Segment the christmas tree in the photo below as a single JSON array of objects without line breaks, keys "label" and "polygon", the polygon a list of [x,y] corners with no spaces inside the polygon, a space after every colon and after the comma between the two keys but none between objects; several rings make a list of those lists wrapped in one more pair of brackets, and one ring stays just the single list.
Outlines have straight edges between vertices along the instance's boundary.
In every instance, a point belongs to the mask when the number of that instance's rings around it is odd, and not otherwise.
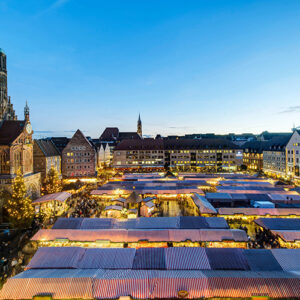
[{"label": "christmas tree", "polygon": [[4,208],[7,212],[9,217],[9,221],[13,227],[18,228],[26,228],[30,226],[34,215],[34,209],[32,205],[32,202],[30,198],[26,196],[27,192],[23,177],[20,170],[19,170],[16,177],[13,182],[12,189],[12,194],[4,206]]},{"label": "christmas tree", "polygon": [[62,184],[57,171],[56,169],[52,167],[49,171],[44,181],[44,192],[47,194],[49,194],[61,192],[62,188]]}]

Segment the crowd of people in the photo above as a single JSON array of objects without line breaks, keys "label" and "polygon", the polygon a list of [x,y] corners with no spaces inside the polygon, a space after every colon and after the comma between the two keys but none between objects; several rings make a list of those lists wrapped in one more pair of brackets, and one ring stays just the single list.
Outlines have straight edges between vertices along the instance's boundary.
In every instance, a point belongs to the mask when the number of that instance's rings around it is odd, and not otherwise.
[{"label": "crowd of people", "polygon": [[269,231],[267,230],[263,230],[260,229],[256,230],[256,233],[254,241],[249,244],[250,248],[270,249],[273,248],[280,248],[280,244],[276,237]]},{"label": "crowd of people", "polygon": [[90,199],[82,197],[77,197],[70,202],[70,213],[69,217],[82,218],[85,217],[99,217],[102,209],[94,199]]}]

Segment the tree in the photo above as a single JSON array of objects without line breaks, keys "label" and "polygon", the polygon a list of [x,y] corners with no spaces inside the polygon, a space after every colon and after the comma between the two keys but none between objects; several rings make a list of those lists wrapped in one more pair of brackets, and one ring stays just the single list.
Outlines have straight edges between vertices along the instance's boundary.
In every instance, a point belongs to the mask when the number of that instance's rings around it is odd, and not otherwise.
[{"label": "tree", "polygon": [[32,202],[30,198],[26,196],[27,192],[23,177],[20,170],[19,170],[13,182],[12,187],[12,195],[4,205],[4,209],[6,210],[8,215],[9,221],[14,228],[25,228],[30,226],[32,222],[34,215],[34,209],[32,205]]},{"label": "tree", "polygon": [[62,191],[62,186],[61,179],[59,179],[59,177],[58,173],[56,169],[52,167],[49,171],[44,181],[44,189],[47,194],[57,193]]}]

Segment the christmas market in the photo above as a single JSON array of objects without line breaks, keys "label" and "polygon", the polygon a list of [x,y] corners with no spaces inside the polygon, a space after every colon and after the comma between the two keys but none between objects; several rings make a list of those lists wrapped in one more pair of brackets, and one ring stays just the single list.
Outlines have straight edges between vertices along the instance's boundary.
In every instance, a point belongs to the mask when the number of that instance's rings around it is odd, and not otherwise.
[{"label": "christmas market", "polygon": [[299,85],[300,71],[300,0],[189,1],[177,0],[82,1],[60,0],[0,0],[0,218],[0,300],[149,300],[201,299],[224,300],[251,300],[300,299],[300,125]]}]

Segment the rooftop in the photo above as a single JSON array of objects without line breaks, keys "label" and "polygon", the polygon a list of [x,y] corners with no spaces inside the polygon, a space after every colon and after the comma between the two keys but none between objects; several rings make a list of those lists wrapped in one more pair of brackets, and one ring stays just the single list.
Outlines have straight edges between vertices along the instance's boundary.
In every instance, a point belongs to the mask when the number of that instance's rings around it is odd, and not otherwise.
[{"label": "rooftop", "polygon": [[88,249],[76,247],[51,248],[40,248],[30,262],[27,270],[9,279],[0,292],[0,299],[32,299],[37,295],[44,293],[55,295],[54,299],[117,299],[123,296],[129,296],[136,299],[163,299],[180,298],[180,292],[191,298],[232,298],[234,290],[234,298],[251,298],[255,295],[262,295],[273,298],[298,298],[300,291],[300,249],[248,250],[233,248],[177,248],[105,249]]},{"label": "rooftop", "polygon": [[61,155],[60,154],[59,151],[56,147],[53,141],[48,139],[39,139],[41,140],[36,140],[34,141],[41,150],[46,157],[57,156]]},{"label": "rooftop", "polygon": [[124,139],[121,143],[117,145],[116,150],[161,150],[184,149],[188,150],[195,149],[238,149],[237,145],[228,140],[224,139],[204,139],[200,140],[190,139],[178,139],[180,140],[172,139],[160,139],[147,138],[143,139]]},{"label": "rooftop", "polygon": [[24,121],[18,121],[6,120],[5,122],[4,120],[0,128],[0,145],[9,145],[14,142],[15,139],[23,132],[26,122]]}]

